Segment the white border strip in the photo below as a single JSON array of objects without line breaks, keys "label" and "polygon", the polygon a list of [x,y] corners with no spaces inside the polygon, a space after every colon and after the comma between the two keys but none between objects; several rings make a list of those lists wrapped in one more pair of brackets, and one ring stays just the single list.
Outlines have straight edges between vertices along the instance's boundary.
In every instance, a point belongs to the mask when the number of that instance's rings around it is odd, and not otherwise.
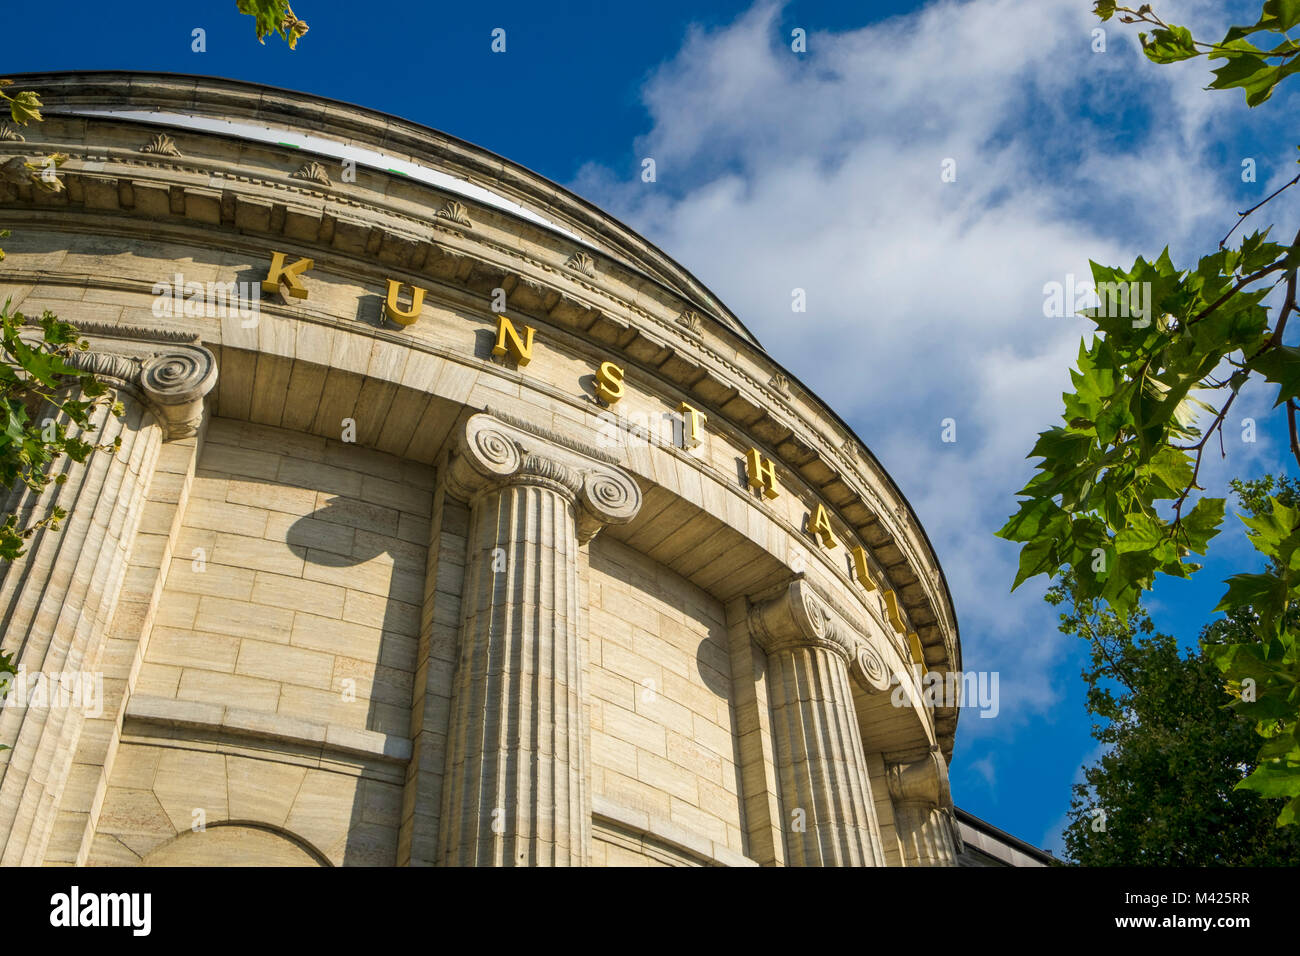
[{"label": "white border strip", "polygon": [[344,162],[351,160],[357,165],[384,172],[395,173],[440,189],[452,192],[526,220],[590,248],[597,248],[572,232],[517,203],[483,187],[443,172],[369,148],[347,144],[305,132],[202,116],[161,111],[128,110],[109,108],[60,108],[47,112],[89,116],[107,116],[160,125],[174,126],[221,134],[263,143],[296,147]]}]

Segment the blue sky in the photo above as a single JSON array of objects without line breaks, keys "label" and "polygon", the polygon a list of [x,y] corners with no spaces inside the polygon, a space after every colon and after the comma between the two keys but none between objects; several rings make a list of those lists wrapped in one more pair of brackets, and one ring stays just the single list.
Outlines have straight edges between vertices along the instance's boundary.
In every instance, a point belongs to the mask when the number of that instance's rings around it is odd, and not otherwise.
[{"label": "blue sky", "polygon": [[[1083,705],[1081,642],[1060,635],[1035,583],[1009,596],[1017,549],[994,538],[1031,466],[1023,459],[1037,432],[1055,422],[1085,320],[1043,316],[1043,284],[1088,275],[1088,259],[1124,266],[1169,244],[1180,266],[1212,248],[1236,215],[1294,174],[1295,144],[1283,126],[1297,108],[1295,89],[1250,112],[1237,93],[1205,93],[1205,63],[1156,68],[1140,57],[1131,28],[1107,23],[1105,53],[1094,52],[1089,0],[975,0],[971,2],[742,2],[623,4],[603,2],[382,5],[302,0],[295,9],[312,27],[295,53],[275,41],[259,47],[231,0],[191,6],[142,1],[137,23],[96,0],[64,0],[58,18],[77,30],[29,31],[5,52],[3,72],[100,68],[171,71],[232,77],[334,97],[424,123],[497,152],[575,190],[646,235],[717,291],[775,357],[829,402],[873,449],[913,503],[934,542],[954,593],[967,669],[999,672],[1002,710],[994,720],[963,713],[951,775],[957,804],[1028,841],[1056,849],[1072,782],[1095,751]],[[1226,436],[1227,460],[1208,459],[1202,477],[1212,491],[1232,476],[1293,470],[1268,389],[1240,398]],[[1161,584],[1150,602],[1158,626],[1190,642],[1223,591],[1221,581],[1253,558],[1231,518],[1216,556],[1192,581]],[[1259,3],[1174,0],[1154,5],[1167,18],[1215,40]],[[1271,212],[1281,230],[1295,228],[1294,203]],[[808,313],[790,313],[790,289],[807,289]],[[1242,442],[1242,418],[1259,421],[1258,441]],[[491,53],[491,30],[506,29],[506,53]],[[940,441],[942,419],[957,421],[957,442]],[[644,157],[656,159],[657,182],[639,179]],[[1241,161],[1256,159],[1257,182],[1241,182]],[[807,53],[789,49],[795,27],[807,32]],[[206,30],[206,53],[190,50],[195,27]],[[941,182],[943,160],[956,160],[956,182]]]}]

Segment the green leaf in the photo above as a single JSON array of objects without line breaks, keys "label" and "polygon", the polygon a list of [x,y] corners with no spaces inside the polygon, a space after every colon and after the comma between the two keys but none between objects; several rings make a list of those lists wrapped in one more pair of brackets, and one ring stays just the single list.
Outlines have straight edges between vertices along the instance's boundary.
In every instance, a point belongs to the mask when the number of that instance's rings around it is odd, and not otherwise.
[{"label": "green leaf", "polygon": [[1239,271],[1246,274],[1253,273],[1275,261],[1286,252],[1286,247],[1266,241],[1269,229],[1254,233],[1243,240],[1239,250],[1241,258]]},{"label": "green leaf", "polygon": [[1287,803],[1279,815],[1276,823],[1277,827],[1282,827],[1296,824],[1300,817],[1300,797],[1296,797]]},{"label": "green leaf", "polygon": [[1278,65],[1271,65],[1261,57],[1247,54],[1229,56],[1225,65],[1213,71],[1216,78],[1210,85],[1210,89],[1222,89],[1241,88],[1245,91],[1247,105],[1253,108],[1268,100],[1275,87],[1285,78],[1300,69],[1300,59],[1294,58]]},{"label": "green leaf", "polygon": [[19,125],[26,126],[30,121],[42,121],[40,110],[42,105],[38,95],[32,91],[21,91],[10,98],[10,110],[13,121]]},{"label": "green leaf", "polygon": [[1021,551],[1018,571],[1012,586],[1012,592],[1029,578],[1045,571],[1059,567],[1059,562],[1054,561],[1055,551],[1055,541],[1048,539],[1040,538],[1025,545]]},{"label": "green leaf", "polygon": [[1014,541],[1028,541],[1043,534],[1056,523],[1067,520],[1064,511],[1049,499],[1032,499],[1022,503],[1019,512],[1010,518],[1003,528],[996,532],[997,536]]},{"label": "green leaf", "polygon": [[1150,488],[1153,498],[1173,498],[1178,496],[1192,483],[1194,467],[1190,454],[1167,445],[1162,445],[1154,453],[1144,472],[1159,486]]},{"label": "green leaf", "polygon": [[1091,437],[1083,432],[1055,427],[1040,433],[1037,443],[1026,458],[1040,457],[1050,460],[1076,460],[1086,455],[1091,445]]},{"label": "green leaf", "polygon": [[1131,552],[1149,552],[1157,548],[1167,537],[1167,527],[1157,519],[1145,514],[1139,513],[1131,516],[1129,526],[1116,534],[1115,541],[1116,550],[1121,554]]},{"label": "green leaf", "polygon": [[1266,513],[1242,516],[1241,520],[1249,529],[1249,539],[1254,547],[1263,554],[1274,559],[1283,567],[1289,566],[1300,544],[1300,511],[1283,504],[1275,495],[1267,498],[1269,507]]},{"label": "green leaf", "polygon": [[1252,790],[1267,798],[1286,797],[1294,798],[1300,795],[1300,766],[1290,764],[1281,760],[1271,760],[1262,763],[1246,778],[1237,785],[1237,789]]},{"label": "green leaf", "polygon": [[1218,534],[1225,514],[1225,498],[1203,497],[1196,504],[1190,513],[1183,518],[1181,527],[1188,537],[1188,548],[1198,554],[1204,554],[1208,545],[1209,540]]},{"label": "green leaf", "polygon": [[1199,55],[1192,36],[1188,28],[1172,25],[1168,28],[1156,28],[1149,41],[1145,33],[1139,34],[1139,40],[1148,58],[1157,63],[1172,63]]},{"label": "green leaf", "polygon": [[1274,407],[1282,404],[1289,399],[1300,397],[1300,348],[1275,344],[1250,362],[1250,368],[1263,374],[1266,380],[1279,386],[1279,392]]},{"label": "green leaf", "polygon": [[1217,612],[1249,607],[1260,613],[1265,609],[1281,609],[1286,599],[1286,586],[1276,575],[1243,573],[1234,575],[1227,580],[1228,590],[1213,610]]},{"label": "green leaf", "polygon": [[1286,31],[1300,23],[1300,0],[1267,0],[1264,5],[1261,23],[1268,22],[1270,29],[1277,31]]}]

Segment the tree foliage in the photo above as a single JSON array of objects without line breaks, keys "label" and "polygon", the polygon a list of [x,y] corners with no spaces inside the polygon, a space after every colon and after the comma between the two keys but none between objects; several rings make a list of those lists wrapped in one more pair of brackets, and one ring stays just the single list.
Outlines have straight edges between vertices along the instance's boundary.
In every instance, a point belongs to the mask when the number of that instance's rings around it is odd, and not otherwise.
[{"label": "tree foliage", "polygon": [[[1103,22],[1118,14],[1122,23],[1147,23],[1155,27],[1151,34],[1138,33],[1144,53],[1155,63],[1166,64],[1204,56],[1211,60],[1224,60],[1224,64],[1213,71],[1215,79],[1208,88],[1218,90],[1242,88],[1248,106],[1254,107],[1268,99],[1278,84],[1300,69],[1300,43],[1286,36],[1286,32],[1300,23],[1300,0],[1266,0],[1257,23],[1231,27],[1223,39],[1217,43],[1197,41],[1187,28],[1166,23],[1154,13],[1149,3],[1135,9],[1119,5],[1113,0],[1098,0],[1093,9]],[[1265,45],[1257,47],[1252,37]]]},{"label": "tree foliage", "polygon": [[240,12],[254,17],[258,41],[264,43],[266,36],[274,34],[286,41],[290,49],[295,49],[298,41],[308,30],[308,25],[296,17],[286,0],[237,0],[237,7]]},{"label": "tree foliage", "polygon": [[[1288,865],[1300,863],[1300,828],[1276,828],[1274,807],[1235,787],[1255,761],[1259,745],[1253,721],[1234,711],[1214,654],[1218,649],[1255,643],[1251,612],[1240,609],[1203,627],[1197,649],[1184,653],[1172,636],[1156,633],[1148,615],[1140,606],[1122,615],[1095,599],[1078,599],[1068,570],[1048,593],[1049,603],[1065,606],[1060,629],[1090,642],[1090,664],[1083,674],[1087,687],[1087,711],[1094,717],[1093,736],[1106,747],[1100,759],[1084,770],[1084,782],[1076,785],[1064,838],[1069,857],[1079,864],[1098,866],[1155,866]],[[1270,478],[1233,485],[1243,510],[1254,516],[1266,508],[1275,482]],[[1296,486],[1284,477],[1276,488],[1277,497],[1290,505],[1296,501]]]},{"label": "tree foliage", "polygon": [[[1187,579],[1222,528],[1226,499],[1208,495],[1198,482],[1203,456],[1217,431],[1222,450],[1222,426],[1235,398],[1250,379],[1272,383],[1290,431],[1293,454],[1300,463],[1296,418],[1300,387],[1300,348],[1285,343],[1287,324],[1297,307],[1300,230],[1286,245],[1270,240],[1271,228],[1258,229],[1234,244],[1229,241],[1241,224],[1296,182],[1300,175],[1242,216],[1214,250],[1189,267],[1175,266],[1166,248],[1152,261],[1139,257],[1129,270],[1091,263],[1101,304],[1087,313],[1097,332],[1082,343],[1060,424],[1041,433],[1029,456],[1040,459],[1016,512],[997,534],[1023,544],[1014,588],[1033,576],[1068,574],[1080,601],[1103,601],[1124,620],[1159,573]],[[1294,823],[1300,807],[1300,657],[1289,611],[1300,596],[1300,510],[1269,495],[1263,508],[1242,518],[1248,538],[1269,563],[1267,572],[1234,574],[1217,609],[1248,623],[1254,640],[1210,646],[1206,652],[1235,696],[1231,706],[1267,738],[1254,771],[1238,785],[1267,797],[1287,798],[1277,822]],[[1284,33],[1300,22],[1300,0],[1268,0],[1256,24],[1232,27],[1220,43],[1201,43],[1182,27],[1166,24],[1146,4],[1136,10],[1101,1],[1094,6],[1099,17],[1155,26],[1140,38],[1145,55],[1158,64],[1201,57],[1225,61],[1208,88],[1216,90],[1244,89],[1248,106],[1260,106],[1300,62],[1300,47]]]},{"label": "tree foliage", "polygon": [[[75,369],[66,362],[72,351],[88,349],[88,342],[77,339],[76,330],[47,310],[40,319],[41,340],[25,340],[19,335],[26,320],[21,312],[11,311],[8,299],[0,310],[0,487],[11,489],[21,484],[39,494],[51,484],[62,484],[67,476],[53,473],[52,464],[62,454],[81,464],[97,448],[116,451],[121,439],[98,446],[77,435],[91,429],[91,414],[95,408],[110,401],[112,414],[123,415],[121,403],[112,402],[110,388],[91,374]],[[26,526],[20,528],[18,512],[8,513],[0,524],[0,560],[13,560],[23,553],[23,543],[42,527],[56,528],[66,514],[62,508],[55,507]]]}]

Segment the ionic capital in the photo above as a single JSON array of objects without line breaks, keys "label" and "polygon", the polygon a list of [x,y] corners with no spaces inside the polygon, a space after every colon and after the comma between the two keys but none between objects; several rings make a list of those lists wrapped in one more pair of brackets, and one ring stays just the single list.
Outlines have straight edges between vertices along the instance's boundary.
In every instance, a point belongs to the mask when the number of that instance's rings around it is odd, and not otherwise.
[{"label": "ionic capital", "polygon": [[758,644],[768,653],[799,646],[816,646],[832,651],[847,663],[852,663],[857,657],[858,641],[848,625],[812,587],[803,577],[792,580],[778,595],[751,604],[749,614],[750,631]]},{"label": "ionic capital", "polygon": [[[78,333],[90,343],[87,351],[74,350],[64,361],[70,367],[126,387],[138,395],[154,412],[163,426],[167,440],[189,437],[196,432],[202,420],[204,399],[218,380],[216,359],[195,334],[134,326],[99,323],[85,323],[77,326]],[[25,332],[23,337],[35,342],[39,333]]]},{"label": "ionic capital", "polygon": [[451,450],[445,472],[448,491],[455,497],[467,501],[492,488],[514,483],[544,485],[576,503],[578,539],[585,543],[605,525],[626,523],[635,517],[643,501],[638,483],[622,469],[558,440],[556,436],[542,436],[485,412],[468,417]]},{"label": "ionic capital", "polygon": [[936,748],[914,760],[887,763],[887,775],[891,796],[896,803],[919,804],[934,808],[946,808],[952,804],[946,763],[941,753]]}]

